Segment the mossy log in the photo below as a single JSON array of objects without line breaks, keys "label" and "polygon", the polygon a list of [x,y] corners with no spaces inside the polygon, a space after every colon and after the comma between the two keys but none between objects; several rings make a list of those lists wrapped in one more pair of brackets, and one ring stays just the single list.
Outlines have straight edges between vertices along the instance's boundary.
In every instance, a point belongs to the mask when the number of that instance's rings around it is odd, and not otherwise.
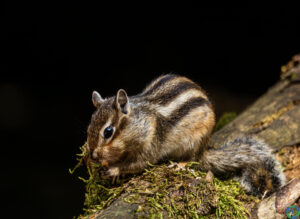
[{"label": "mossy log", "polygon": [[[282,67],[282,72],[280,80],[253,104],[250,106],[233,121],[212,135],[210,144],[216,147],[228,139],[238,134],[251,134],[263,139],[269,144],[274,151],[277,151],[285,146],[300,144],[300,63],[299,65],[300,56],[295,56],[287,65]],[[139,205],[123,200],[134,191],[133,190],[126,190],[115,200],[108,207],[90,215],[89,218],[125,218],[127,219],[136,217],[135,211],[138,211]],[[131,179],[136,187],[140,187],[145,181],[138,181],[138,176]],[[214,204],[210,202],[210,206],[214,206]],[[156,174],[159,174],[159,168],[158,170]],[[194,181],[190,183],[198,183]]]}]

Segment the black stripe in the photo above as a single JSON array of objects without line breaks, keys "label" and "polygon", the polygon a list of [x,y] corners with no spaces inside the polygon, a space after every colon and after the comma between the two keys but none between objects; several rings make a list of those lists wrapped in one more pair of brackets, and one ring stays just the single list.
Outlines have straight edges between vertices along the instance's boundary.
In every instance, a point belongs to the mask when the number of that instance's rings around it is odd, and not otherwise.
[{"label": "black stripe", "polygon": [[164,117],[160,115],[156,115],[156,128],[155,137],[157,138],[158,142],[162,143],[164,141],[167,134],[171,128],[171,124],[168,122],[167,118]]},{"label": "black stripe", "polygon": [[185,82],[182,82],[173,87],[172,89],[164,91],[161,95],[158,95],[154,97],[149,99],[151,102],[163,105],[165,105],[169,103],[173,100],[183,92],[190,89],[198,89],[201,93],[201,91],[200,87],[196,84],[188,81],[183,81]]},{"label": "black stripe", "polygon": [[158,88],[174,78],[178,77],[179,76],[173,74],[169,74],[164,76],[152,86],[152,88],[145,93],[142,93],[141,96],[146,96],[151,94],[155,92]]},{"label": "black stripe", "polygon": [[[174,126],[185,116],[192,110],[198,107],[202,106],[206,104],[208,104],[208,102],[206,99],[199,97],[194,97],[196,98],[192,98],[185,103],[179,108],[173,112],[170,118],[168,119],[169,123],[173,125]],[[196,117],[195,119],[197,119]]]},{"label": "black stripe", "polygon": [[[197,97],[196,98],[192,98],[185,103],[179,108],[173,112],[171,117],[167,118],[161,115],[156,115],[156,130],[155,137],[157,141],[161,144],[165,139],[168,133],[172,128],[172,126],[174,126],[185,116],[192,110],[198,107],[202,106],[206,104],[209,104],[209,102],[203,98]],[[196,120],[200,118],[195,118]]]}]

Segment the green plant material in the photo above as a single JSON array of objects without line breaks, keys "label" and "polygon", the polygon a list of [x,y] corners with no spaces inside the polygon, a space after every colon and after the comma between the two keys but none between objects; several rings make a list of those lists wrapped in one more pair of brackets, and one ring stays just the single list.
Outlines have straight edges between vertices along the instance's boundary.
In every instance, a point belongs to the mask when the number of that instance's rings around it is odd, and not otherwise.
[{"label": "green plant material", "polygon": [[69,173],[72,174],[74,173],[76,169],[83,165],[84,161],[84,159],[87,155],[87,143],[84,144],[84,145],[80,147],[81,152],[80,154],[76,154],[77,158],[76,158],[78,162],[73,169],[69,169]]},{"label": "green plant material", "polygon": [[[88,179],[83,179],[85,178],[79,176],[78,178],[86,184],[86,189],[84,205],[83,209],[85,213],[81,218],[88,215],[96,212],[108,206],[122,193],[123,189],[120,185],[112,185],[112,179],[106,179],[103,175],[103,171],[100,164],[90,161],[87,168],[88,174]],[[88,155],[86,147],[88,146],[86,142],[81,148],[80,146],[81,153],[77,154],[77,158],[78,162],[73,169],[68,171],[72,174],[83,164],[85,159]],[[124,179],[119,182],[122,183],[125,181]]]},{"label": "green plant material", "polygon": [[231,179],[223,181],[216,178],[214,180],[214,184],[218,194],[218,201],[217,206],[216,213],[215,213],[218,218],[221,217],[221,218],[225,217],[234,218],[246,218],[250,216],[250,214],[246,207],[245,208],[245,203],[249,203],[253,202],[253,204],[258,202],[259,200],[258,198],[253,196],[247,195],[243,189],[241,189],[240,184],[236,181],[231,180]]},{"label": "green plant material", "polygon": [[218,121],[215,126],[214,131],[215,132],[221,129],[232,121],[237,117],[237,114],[234,112],[227,112],[223,114]]},{"label": "green plant material", "polygon": [[[140,209],[137,213],[137,217],[146,218],[200,218],[203,216],[210,218],[246,218],[250,215],[244,204],[253,204],[259,200],[255,197],[246,195],[244,190],[241,188],[239,183],[232,180],[221,180],[214,178],[212,183],[205,181],[206,174],[196,170],[193,167],[196,162],[187,164],[186,170],[175,171],[169,168],[165,165],[156,166],[142,175],[135,180],[134,187],[130,190],[130,194],[125,201],[141,205]],[[151,191],[146,193],[141,191]],[[138,183],[139,181],[143,183]]]},{"label": "green plant material", "polygon": [[[112,179],[102,179],[102,171],[100,165],[95,163],[91,163],[88,168],[89,178],[87,179],[80,178],[86,185],[86,190],[84,208],[85,213],[79,218],[84,218],[109,206],[115,200],[124,194],[124,201],[133,204],[137,204],[139,207],[135,214],[135,218],[233,218],[247,218],[249,215],[249,210],[259,200],[252,196],[246,195],[239,183],[232,180],[220,180],[214,177],[211,181],[206,180],[206,174],[197,170],[198,162],[191,162],[186,165],[186,170],[175,170],[175,168],[171,168],[166,164],[156,165],[148,164],[148,168],[143,173],[132,178],[122,178],[118,184],[112,185]],[[87,155],[83,153],[80,155],[79,162],[84,162],[80,159]]]}]

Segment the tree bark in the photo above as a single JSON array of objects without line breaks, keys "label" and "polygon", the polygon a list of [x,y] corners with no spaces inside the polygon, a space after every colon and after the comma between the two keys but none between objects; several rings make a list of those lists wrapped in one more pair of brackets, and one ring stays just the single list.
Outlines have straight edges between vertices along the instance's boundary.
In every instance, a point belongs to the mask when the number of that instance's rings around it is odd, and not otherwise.
[{"label": "tree bark", "polygon": [[233,136],[241,133],[246,134],[252,134],[266,141],[274,151],[276,151],[285,146],[299,144],[300,142],[300,73],[299,56],[295,56],[293,59],[294,66],[283,73],[280,80],[253,104],[236,118],[235,120],[219,131],[212,135],[211,144],[217,146]]},{"label": "tree bark", "polygon": [[[300,55],[294,57],[288,65],[282,67],[282,71],[281,79],[254,103],[242,113],[232,122],[217,132],[213,134],[210,143],[216,147],[228,139],[238,134],[252,134],[264,140],[268,143],[273,150],[277,151],[283,147],[300,143],[300,63],[299,65]],[[137,209],[137,205],[123,201],[124,194],[115,201],[107,208],[96,214],[90,216],[90,218],[128,218],[134,218],[134,213]]]}]

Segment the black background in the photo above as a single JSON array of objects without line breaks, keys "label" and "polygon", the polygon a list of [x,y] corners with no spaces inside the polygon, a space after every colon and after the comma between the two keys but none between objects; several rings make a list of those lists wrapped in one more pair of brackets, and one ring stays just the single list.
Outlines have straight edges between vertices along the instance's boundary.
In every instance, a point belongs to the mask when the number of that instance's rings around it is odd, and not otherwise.
[{"label": "black background", "polygon": [[71,218],[81,213],[84,196],[84,184],[77,179],[78,174],[70,175],[68,169],[76,164],[75,155],[86,138],[86,130],[91,114],[94,109],[91,103],[91,92],[97,89],[103,97],[113,95],[121,88],[125,89],[129,95],[134,95],[143,89],[145,85],[160,74],[171,72],[186,75],[200,84],[208,93],[213,100],[218,116],[227,111],[233,111],[239,113],[279,79],[280,67],[300,51],[299,36],[299,18],[293,12],[282,9],[273,10],[242,8],[223,9],[219,8],[202,9],[198,8],[177,10],[173,9],[156,10],[147,8],[133,9],[108,9],[100,6],[92,11],[93,7],[70,9],[68,5],[61,6],[39,5],[11,5],[2,8],[1,33],[0,129],[1,161],[1,198],[6,200],[2,210],[14,216],[22,215],[34,218]]}]

